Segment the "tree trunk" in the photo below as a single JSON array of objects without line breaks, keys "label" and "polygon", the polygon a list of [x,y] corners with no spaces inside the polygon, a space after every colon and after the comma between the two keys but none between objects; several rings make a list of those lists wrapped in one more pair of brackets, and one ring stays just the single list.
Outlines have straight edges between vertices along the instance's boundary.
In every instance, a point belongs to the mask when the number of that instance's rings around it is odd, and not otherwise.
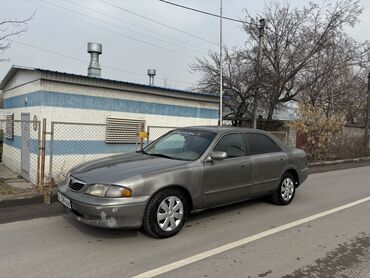
[{"label": "tree trunk", "polygon": [[273,115],[275,108],[275,106],[274,105],[270,105],[269,110],[268,108],[268,113],[267,118],[268,120],[272,120]]}]

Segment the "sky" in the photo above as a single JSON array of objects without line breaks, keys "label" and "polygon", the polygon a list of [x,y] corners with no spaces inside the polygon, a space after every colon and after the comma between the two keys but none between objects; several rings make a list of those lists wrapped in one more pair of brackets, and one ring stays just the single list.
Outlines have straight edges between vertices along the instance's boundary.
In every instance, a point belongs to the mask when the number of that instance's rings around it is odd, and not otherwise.
[{"label": "sky", "polygon": [[[155,85],[181,89],[190,89],[199,79],[199,73],[190,72],[189,66],[197,58],[206,57],[209,51],[219,51],[219,19],[183,9],[155,0],[0,0],[0,19],[18,19],[25,18],[35,12],[33,19],[28,23],[27,32],[13,38],[12,47],[1,56],[10,60],[0,64],[0,81],[12,65],[18,65],[86,75],[89,58],[87,51],[87,43],[91,41],[103,43],[103,54],[99,57],[102,68],[102,77],[111,79],[148,84],[147,68],[156,69]],[[244,20],[245,9],[254,16],[262,12],[265,2],[257,0],[223,0],[223,15]],[[243,32],[239,23],[223,20],[223,43],[226,47],[243,46],[247,39]],[[360,23],[352,29],[348,29],[348,33],[358,41],[370,40],[370,0],[362,0],[360,3],[364,10],[360,18]],[[170,0],[174,2],[213,13],[219,13],[220,0]],[[308,1],[301,0],[286,1],[292,6],[301,6]]]}]

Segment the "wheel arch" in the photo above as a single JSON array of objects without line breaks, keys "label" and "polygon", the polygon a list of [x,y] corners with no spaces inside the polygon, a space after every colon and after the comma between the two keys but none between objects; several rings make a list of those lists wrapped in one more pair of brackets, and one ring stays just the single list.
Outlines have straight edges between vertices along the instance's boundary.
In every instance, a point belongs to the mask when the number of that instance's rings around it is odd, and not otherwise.
[{"label": "wheel arch", "polygon": [[295,187],[298,187],[300,184],[299,176],[297,170],[293,168],[289,168],[284,172],[283,177],[286,174],[290,174],[294,177]]}]

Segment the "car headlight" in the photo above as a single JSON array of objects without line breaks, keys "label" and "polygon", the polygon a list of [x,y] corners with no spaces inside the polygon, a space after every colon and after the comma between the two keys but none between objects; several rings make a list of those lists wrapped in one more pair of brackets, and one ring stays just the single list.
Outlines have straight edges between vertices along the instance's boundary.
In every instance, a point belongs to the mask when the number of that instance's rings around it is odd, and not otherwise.
[{"label": "car headlight", "polygon": [[95,184],[88,186],[89,187],[85,190],[85,194],[101,197],[118,198],[127,197],[131,197],[132,193],[131,189],[125,187],[112,185],[96,184]]}]

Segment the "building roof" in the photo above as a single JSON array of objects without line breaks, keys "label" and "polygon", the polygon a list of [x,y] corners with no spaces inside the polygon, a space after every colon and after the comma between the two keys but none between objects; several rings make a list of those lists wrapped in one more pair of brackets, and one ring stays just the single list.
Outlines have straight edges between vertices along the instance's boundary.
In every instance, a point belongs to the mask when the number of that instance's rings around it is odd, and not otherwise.
[{"label": "building roof", "polygon": [[102,78],[63,72],[45,69],[13,65],[0,83],[0,89],[1,91],[19,70],[38,72],[41,74],[40,79],[52,80],[61,82],[78,84],[83,85],[100,87],[141,92],[155,94],[162,94],[164,93],[169,96],[203,100],[213,102],[218,102],[218,95],[214,94],[204,93],[185,90],[175,89],[157,86],[154,86],[131,82]]}]

